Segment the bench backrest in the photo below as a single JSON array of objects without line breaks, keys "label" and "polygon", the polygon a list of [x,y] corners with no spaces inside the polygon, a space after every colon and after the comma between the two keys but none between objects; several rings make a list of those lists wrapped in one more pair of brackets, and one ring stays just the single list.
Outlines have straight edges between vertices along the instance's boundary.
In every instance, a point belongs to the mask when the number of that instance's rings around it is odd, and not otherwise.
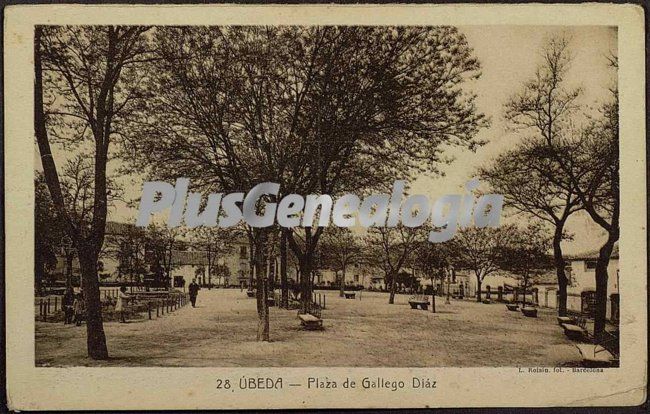
[{"label": "bench backrest", "polygon": [[602,335],[602,338],[599,344],[605,349],[611,353],[614,357],[619,358],[619,341],[618,337],[614,336],[610,332],[604,331]]},{"label": "bench backrest", "polygon": [[576,325],[582,327],[580,328],[586,329],[586,325],[587,321],[585,317],[581,316],[577,316],[575,320]]},{"label": "bench backrest", "polygon": [[[322,311],[320,307],[315,304],[312,304],[312,306],[309,312],[309,315],[311,315],[319,319],[322,319]],[[302,315],[301,309],[298,309],[298,314],[299,316]]]}]

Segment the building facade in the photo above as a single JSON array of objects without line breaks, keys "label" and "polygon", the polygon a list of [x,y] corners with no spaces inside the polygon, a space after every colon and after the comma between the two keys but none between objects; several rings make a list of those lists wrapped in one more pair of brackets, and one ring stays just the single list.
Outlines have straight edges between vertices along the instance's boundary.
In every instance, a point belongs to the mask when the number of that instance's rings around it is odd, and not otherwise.
[{"label": "building facade", "polygon": [[[593,314],[593,303],[596,290],[595,271],[597,259],[599,255],[599,250],[592,250],[580,254],[572,255],[567,258],[568,265],[566,273],[569,279],[569,285],[567,289],[567,308],[573,311]],[[612,252],[608,266],[607,303],[607,315],[610,320],[618,320],[619,316],[619,253],[618,244],[616,244]]]}]

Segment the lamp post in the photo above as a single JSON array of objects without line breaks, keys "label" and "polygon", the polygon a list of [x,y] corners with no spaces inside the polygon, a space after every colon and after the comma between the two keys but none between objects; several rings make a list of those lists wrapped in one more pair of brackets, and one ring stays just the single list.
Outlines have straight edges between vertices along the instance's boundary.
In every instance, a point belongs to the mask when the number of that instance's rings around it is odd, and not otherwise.
[{"label": "lamp post", "polygon": [[446,304],[450,304],[450,286],[451,278],[453,270],[453,266],[450,265],[447,269],[446,271],[447,275],[447,287]]},{"label": "lamp post", "polygon": [[416,265],[415,257],[412,262],[412,266],[411,285],[411,293],[413,294],[414,289],[414,285],[416,281],[416,272],[415,263]]},{"label": "lamp post", "polygon": [[62,246],[66,259],[66,288],[72,288],[72,270],[73,248],[73,244],[71,239],[67,235],[62,238]]}]

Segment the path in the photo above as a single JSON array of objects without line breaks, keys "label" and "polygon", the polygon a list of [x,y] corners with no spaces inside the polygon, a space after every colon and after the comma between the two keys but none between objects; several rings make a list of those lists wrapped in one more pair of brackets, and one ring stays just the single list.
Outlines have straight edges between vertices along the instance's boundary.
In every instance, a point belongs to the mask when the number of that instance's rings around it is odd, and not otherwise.
[{"label": "path", "polygon": [[398,295],[396,304],[388,306],[386,294],[364,292],[361,300],[340,299],[335,291],[326,291],[328,309],[323,311],[325,331],[302,331],[295,310],[271,309],[271,343],[255,342],[257,322],[255,302],[237,289],[200,290],[197,308],[188,306],[154,320],[139,320],[124,325],[114,322],[104,323],[111,361],[93,361],[85,357],[85,328],[48,323],[37,323],[36,347],[37,365],[226,366],[536,366],[554,366],[578,359],[577,349],[563,336],[551,310],[541,310],[539,319],[525,318],[520,313],[508,312],[502,304],[483,305],[467,301],[453,301],[448,306],[438,297],[436,314],[409,308],[406,295]]}]

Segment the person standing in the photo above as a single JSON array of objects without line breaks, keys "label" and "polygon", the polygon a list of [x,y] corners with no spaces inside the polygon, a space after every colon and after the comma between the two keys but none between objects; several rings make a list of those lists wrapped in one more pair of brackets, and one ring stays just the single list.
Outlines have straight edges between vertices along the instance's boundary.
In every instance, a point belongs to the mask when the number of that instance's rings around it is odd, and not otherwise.
[{"label": "person standing", "polygon": [[196,307],[196,300],[198,292],[200,289],[199,285],[196,283],[196,279],[193,279],[188,288],[190,299],[192,306],[192,307]]},{"label": "person standing", "polygon": [[74,310],[74,320],[76,326],[80,326],[83,319],[83,315],[85,310],[85,306],[83,294],[83,291],[81,291],[76,295],[73,306]]},{"label": "person standing", "polygon": [[68,287],[65,292],[62,298],[62,305],[64,313],[64,324],[71,324],[73,319],[74,311],[73,307],[74,303],[74,292],[72,287]]},{"label": "person standing", "polygon": [[120,323],[126,323],[126,307],[128,304],[129,295],[126,292],[126,286],[121,286],[119,290],[119,294],[116,302],[115,311],[120,314]]}]

